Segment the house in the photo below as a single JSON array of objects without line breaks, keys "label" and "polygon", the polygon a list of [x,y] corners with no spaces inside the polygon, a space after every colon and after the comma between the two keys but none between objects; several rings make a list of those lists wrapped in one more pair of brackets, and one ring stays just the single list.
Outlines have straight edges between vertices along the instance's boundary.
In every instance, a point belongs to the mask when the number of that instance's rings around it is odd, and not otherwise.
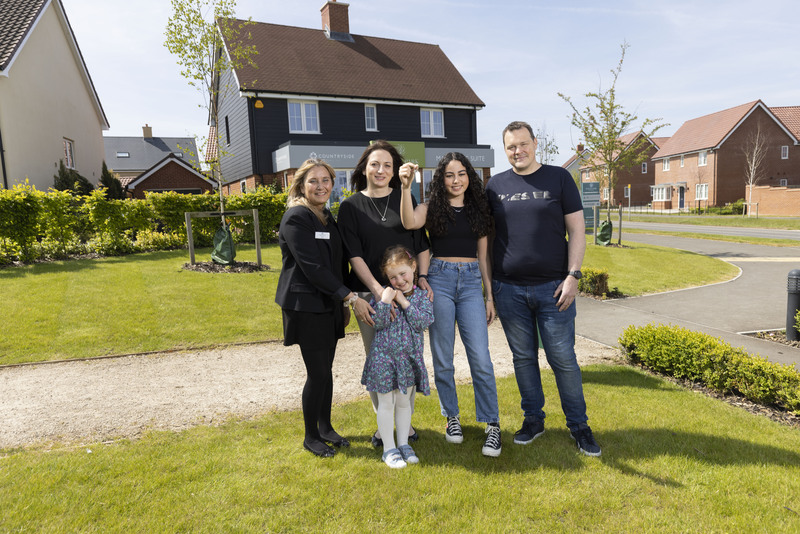
[{"label": "house", "polygon": [[372,140],[385,139],[395,144],[407,159],[416,160],[423,170],[419,190],[413,189],[417,198],[431,178],[438,161],[448,152],[459,151],[470,157],[476,169],[487,177],[494,162],[492,147],[477,144],[477,111],[485,106],[439,46],[349,33],[349,5],[331,0],[322,7],[322,30],[253,22],[242,34],[251,36],[258,53],[254,58],[257,67],[248,66],[221,75],[221,88],[232,84],[236,93],[227,95],[220,89],[218,123],[214,124],[225,153],[219,153],[224,193],[235,194],[259,185],[276,184],[284,188],[288,186],[295,170],[310,156],[317,156],[329,162],[338,172],[332,203],[337,200],[364,150]]},{"label": "house", "polygon": [[194,137],[154,137],[152,127],[146,124],[142,129],[143,137],[123,137],[107,136],[103,138],[105,151],[105,160],[108,168],[118,176],[124,187],[163,160],[166,156],[171,155],[184,160],[191,167],[200,170],[199,157]]},{"label": "house", "polygon": [[130,198],[144,199],[147,192],[158,192],[173,191],[185,194],[199,194],[214,191],[216,184],[183,158],[174,153],[170,153],[146,171],[133,178],[125,178],[124,187]]},{"label": "house", "polygon": [[578,144],[576,148],[576,153],[571,156],[566,162],[562,164],[562,168],[566,169],[573,177],[577,182],[580,175],[580,168],[585,162],[588,155],[588,151],[582,144]]},{"label": "house", "polygon": [[[652,157],[658,150],[660,145],[664,144],[668,138],[660,137],[647,137],[640,131],[636,131],[619,137],[620,152],[633,149],[638,143],[640,139],[644,138],[643,148],[638,149],[647,153],[647,158],[639,164],[631,168],[621,169],[617,172],[615,187],[611,190],[605,182],[601,194],[601,201],[607,205],[642,206],[651,203],[651,189],[654,184],[655,175]],[[598,166],[604,167],[599,161],[593,160],[587,152],[578,166],[581,182],[598,182]],[[614,159],[620,158],[618,152]]]},{"label": "house", "polygon": [[652,158],[656,164],[653,203],[655,208],[672,209],[702,208],[709,206],[720,206],[746,198],[745,156],[754,133],[760,130],[764,137],[767,151],[761,168],[763,177],[759,185],[771,186],[800,185],[800,133],[793,108],[768,108],[760,99],[748,103],[690,120],[684,123]]},{"label": "house", "polygon": [[27,180],[38,189],[45,191],[53,186],[60,159],[95,185],[100,179],[104,154],[102,132],[110,127],[67,17],[61,0],[1,0],[0,5],[0,172],[4,189]]}]

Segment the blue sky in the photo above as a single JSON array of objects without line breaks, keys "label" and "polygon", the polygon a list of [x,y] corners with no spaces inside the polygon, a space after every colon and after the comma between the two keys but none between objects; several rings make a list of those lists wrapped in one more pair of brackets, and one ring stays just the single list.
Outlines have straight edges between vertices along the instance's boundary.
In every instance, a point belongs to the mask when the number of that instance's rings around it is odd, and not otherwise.
[{"label": "blue sky", "polygon": [[[658,135],[670,136],[686,120],[761,98],[767,106],[800,105],[800,57],[796,50],[800,26],[800,3],[795,0],[658,2],[628,0],[601,2],[580,1],[546,2],[540,0],[493,2],[466,0],[349,0],[350,30],[356,34],[438,44],[487,106],[478,113],[479,142],[495,148],[495,173],[508,167],[500,140],[500,131],[511,120],[525,120],[552,133],[559,148],[556,165],[568,159],[581,136],[569,123],[570,108],[556,93],[567,93],[582,108],[586,101],[582,95],[610,84],[610,70],[617,65],[623,40],[630,44],[617,88],[618,102],[641,118],[660,118],[669,123]],[[170,11],[169,0],[62,0],[111,126],[105,135],[141,135],[141,126],[148,122],[159,136],[205,135],[207,128],[201,95],[186,83],[172,57],[163,46],[163,34]],[[257,21],[312,28],[321,28],[320,10],[325,0],[238,0],[237,16]]]}]

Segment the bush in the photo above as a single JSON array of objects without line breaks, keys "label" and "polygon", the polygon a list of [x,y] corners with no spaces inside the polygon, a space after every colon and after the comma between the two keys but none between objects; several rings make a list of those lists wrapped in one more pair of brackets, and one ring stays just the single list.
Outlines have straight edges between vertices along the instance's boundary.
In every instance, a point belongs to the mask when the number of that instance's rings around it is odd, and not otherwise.
[{"label": "bush", "polygon": [[34,247],[39,233],[39,222],[42,205],[39,198],[43,195],[26,181],[22,184],[17,184],[11,189],[0,190],[0,241],[0,252],[10,257],[17,257],[24,262],[36,260],[36,251]]},{"label": "bush", "polygon": [[[260,239],[262,243],[272,242],[276,241],[277,231],[286,208],[286,201],[287,195],[283,193],[275,193],[273,188],[259,186],[252,192],[236,196],[232,196],[226,199],[226,210],[232,211],[257,209],[259,215]],[[230,220],[231,230],[237,242],[255,243],[253,216],[232,216]]]},{"label": "bush", "polygon": [[644,327],[629,326],[618,339],[630,362],[644,366],[656,372],[701,383],[719,392],[739,394],[756,403],[771,405],[800,414],[800,375],[793,366],[773,363],[759,357],[753,357],[742,349],[733,347],[727,343],[704,333],[693,332],[680,327],[650,324]]},{"label": "bush", "polygon": [[578,283],[578,290],[581,292],[601,297],[607,296],[609,290],[608,283],[609,273],[605,270],[587,268],[582,270],[582,276]]},{"label": "bush", "polygon": [[141,252],[146,252],[164,250],[170,250],[182,248],[186,246],[186,236],[182,234],[172,233],[164,233],[151,230],[145,230],[139,232],[136,237],[134,244],[136,251]]}]

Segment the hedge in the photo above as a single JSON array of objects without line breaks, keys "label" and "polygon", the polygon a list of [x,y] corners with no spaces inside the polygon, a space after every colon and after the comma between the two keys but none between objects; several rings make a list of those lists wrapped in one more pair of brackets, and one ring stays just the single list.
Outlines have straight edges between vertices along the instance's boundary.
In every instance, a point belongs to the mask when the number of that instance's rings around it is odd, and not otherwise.
[{"label": "hedge", "polygon": [[[172,192],[147,194],[146,200],[135,199],[115,200],[106,198],[105,189],[97,189],[87,196],[79,196],[70,191],[39,191],[25,182],[7,190],[0,190],[0,264],[17,261],[30,262],[43,259],[64,258],[71,254],[97,253],[111,255],[186,247],[185,211],[214,211],[220,208],[217,194],[185,195]],[[258,209],[262,242],[275,241],[281,217],[285,211],[286,193],[273,192],[266,188],[257,188],[254,192],[226,198],[226,210]],[[212,246],[214,233],[220,225],[219,217],[193,219],[192,224],[195,247]],[[253,217],[230,217],[228,221],[237,242],[254,242]]]},{"label": "hedge", "polygon": [[800,415],[800,374],[793,366],[774,363],[760,357],[755,357],[746,352],[710,335],[691,331],[680,327],[651,324],[643,327],[629,326],[619,338],[619,343],[625,351],[630,362],[641,365],[659,373],[698,382],[720,393],[741,395],[755,403],[777,407]]}]

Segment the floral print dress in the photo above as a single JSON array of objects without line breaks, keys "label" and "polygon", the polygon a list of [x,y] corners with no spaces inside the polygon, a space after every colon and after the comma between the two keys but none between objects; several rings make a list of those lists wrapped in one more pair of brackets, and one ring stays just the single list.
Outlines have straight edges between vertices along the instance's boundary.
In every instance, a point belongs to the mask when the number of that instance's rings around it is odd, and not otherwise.
[{"label": "floral print dress", "polygon": [[406,311],[398,307],[395,320],[391,321],[392,304],[370,302],[376,312],[373,318],[375,322],[375,336],[364,366],[361,382],[369,392],[388,393],[396,389],[402,390],[414,386],[424,395],[430,395],[428,373],[423,359],[424,341],[424,331],[434,320],[432,303],[427,297],[427,292],[415,287],[412,294],[407,297],[410,303]]}]

